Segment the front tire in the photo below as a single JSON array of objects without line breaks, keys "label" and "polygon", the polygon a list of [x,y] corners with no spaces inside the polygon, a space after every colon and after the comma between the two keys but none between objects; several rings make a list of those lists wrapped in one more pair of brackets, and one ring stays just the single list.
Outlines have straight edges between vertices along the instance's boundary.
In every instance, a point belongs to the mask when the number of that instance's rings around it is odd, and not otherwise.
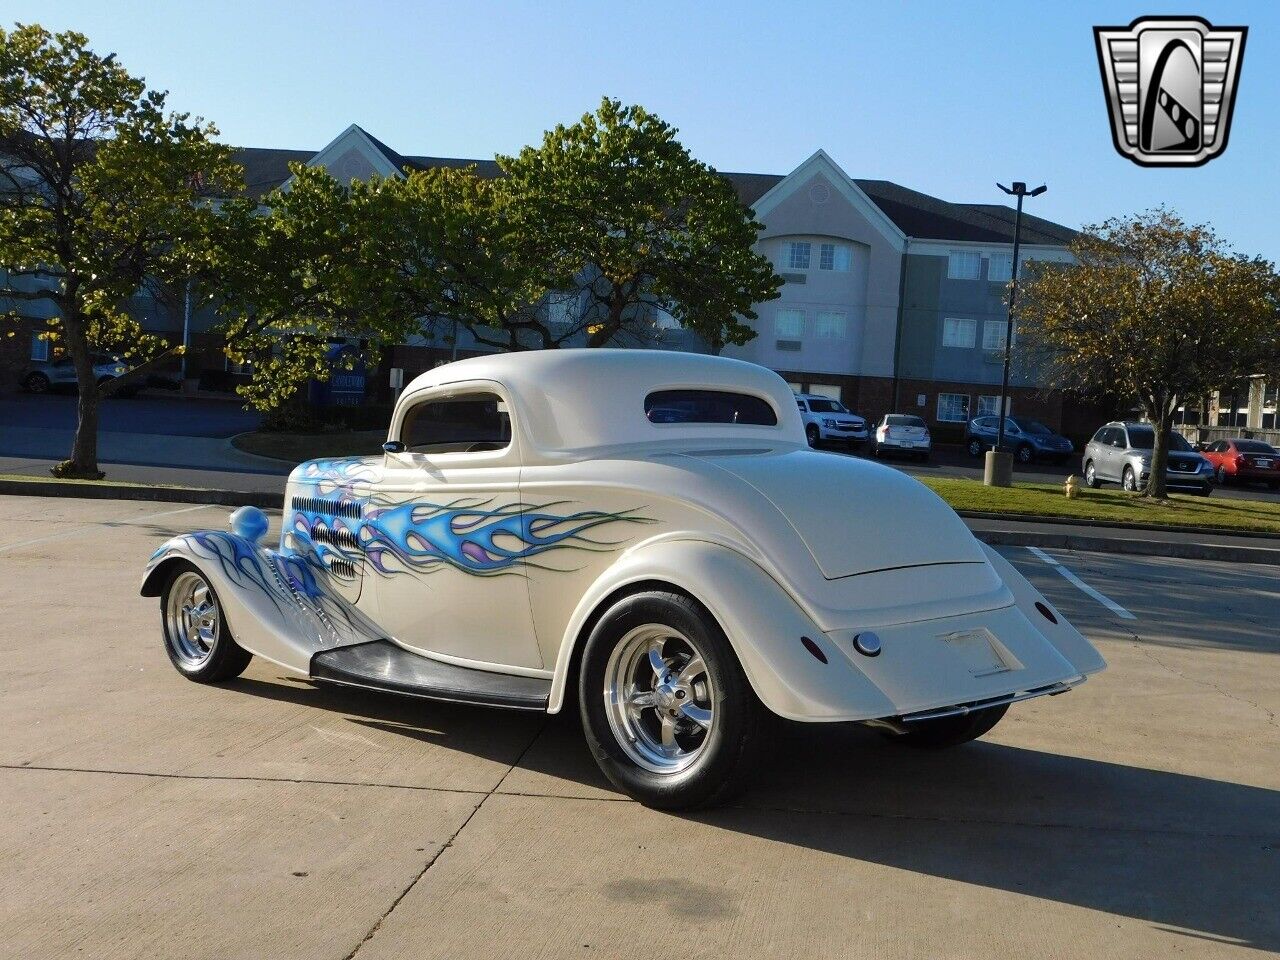
[{"label": "front tire", "polygon": [[1136,475],[1132,467],[1126,466],[1123,471],[1122,478],[1122,486],[1125,491],[1135,493],[1138,491],[1138,487]]},{"label": "front tire", "polygon": [[1008,709],[1008,704],[976,710],[967,714],[921,721],[911,724],[908,732],[892,737],[907,745],[924,749],[941,749],[958,745],[974,740],[986,734],[1002,719]]},{"label": "front tire", "polygon": [[161,596],[162,626],[166,651],[175,668],[190,680],[203,683],[211,683],[230,679],[243,673],[253,656],[235,643],[227,625],[215,590],[200,570],[188,561],[177,561]]},{"label": "front tire", "polygon": [[1219,465],[1216,471],[1216,480],[1219,485],[1224,487],[1228,485],[1229,481],[1229,475],[1224,465]]},{"label": "front tire", "polygon": [[1018,464],[1027,465],[1031,464],[1034,459],[1034,451],[1030,445],[1023,444],[1016,448],[1015,454]]},{"label": "front tire", "polygon": [[28,392],[35,394],[40,394],[47,393],[51,386],[51,382],[47,376],[38,372],[33,372],[26,377],[22,382],[24,389]]},{"label": "front tire", "polygon": [[970,456],[974,458],[980,457],[983,452],[983,445],[976,437],[969,440],[967,447],[967,451]]},{"label": "front tire", "polygon": [[674,810],[710,806],[727,800],[747,783],[762,736],[764,712],[719,624],[699,604],[684,595],[656,591],[637,594],[621,600],[604,614],[586,641],[579,678],[579,705],[587,743],[603,773],[614,785],[647,806]]}]

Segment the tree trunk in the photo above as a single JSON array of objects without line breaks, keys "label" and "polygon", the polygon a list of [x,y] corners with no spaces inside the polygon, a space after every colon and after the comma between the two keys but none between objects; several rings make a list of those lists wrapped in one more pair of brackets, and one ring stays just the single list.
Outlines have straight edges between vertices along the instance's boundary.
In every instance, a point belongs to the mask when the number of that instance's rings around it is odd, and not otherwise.
[{"label": "tree trunk", "polygon": [[54,475],[87,479],[100,479],[105,475],[98,469],[97,450],[99,415],[99,393],[93,368],[93,362],[82,321],[77,317],[63,315],[64,336],[75,368],[78,388],[77,423],[70,459],[54,468]]},{"label": "tree trunk", "polygon": [[1150,475],[1143,495],[1154,499],[1165,500],[1168,496],[1166,482],[1166,475],[1173,416],[1169,403],[1161,396],[1147,412],[1153,426],[1154,440],[1150,466]]}]

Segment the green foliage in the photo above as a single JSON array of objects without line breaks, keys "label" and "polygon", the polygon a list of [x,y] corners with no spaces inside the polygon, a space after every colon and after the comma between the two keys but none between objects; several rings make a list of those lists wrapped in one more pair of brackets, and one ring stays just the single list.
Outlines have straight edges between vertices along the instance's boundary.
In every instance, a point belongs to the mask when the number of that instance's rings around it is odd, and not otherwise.
[{"label": "green foliage", "polygon": [[1045,363],[1052,384],[1086,393],[1122,393],[1137,401],[1158,429],[1148,494],[1165,498],[1164,468],[1173,414],[1180,403],[1257,372],[1275,369],[1280,360],[1280,282],[1270,261],[1231,253],[1208,226],[1186,224],[1174,214],[1162,209],[1086,228],[1072,245],[1075,264],[1039,263],[1020,293],[1019,313],[1023,347]]},{"label": "green foliage", "polygon": [[527,147],[516,156],[497,158],[507,180],[512,219],[555,282],[582,294],[592,346],[607,344],[622,334],[651,338],[655,310],[664,310],[715,348],[748,342],[755,334],[742,320],[756,319],[752,304],[776,299],[781,282],[767,259],[751,250],[761,227],[743,207],[729,183],[709,166],[695,159],[676,138],[677,130],[644,109],[605,98],[596,113],[584,115],[577,123],[548,131],[540,147]]},{"label": "green foliage", "polygon": [[[46,337],[62,342],[74,362],[80,389],[79,423],[67,474],[96,475],[97,398],[141,379],[175,350],[156,337],[146,335],[121,306],[145,284],[180,286],[189,272],[202,268],[209,235],[218,217],[203,197],[232,190],[240,177],[227,148],[213,142],[214,128],[184,114],[165,112],[165,94],[149,90],[111,57],[101,57],[87,48],[87,38],[76,32],[51,33],[38,26],[16,26],[11,32],[0,30],[0,260],[7,268],[0,298],[54,309]],[[90,353],[98,348],[118,353],[137,365],[132,373],[99,388],[94,381]]]}]

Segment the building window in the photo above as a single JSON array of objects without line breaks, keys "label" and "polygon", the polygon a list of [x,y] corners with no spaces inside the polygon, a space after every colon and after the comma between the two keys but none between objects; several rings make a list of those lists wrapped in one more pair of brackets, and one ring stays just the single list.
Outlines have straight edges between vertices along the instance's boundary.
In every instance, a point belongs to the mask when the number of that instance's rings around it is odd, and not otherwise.
[{"label": "building window", "polygon": [[811,256],[811,242],[788,242],[787,247],[787,264],[789,269],[796,270],[806,270],[810,268]]},{"label": "building window", "polygon": [[1004,351],[1007,329],[1007,321],[985,321],[983,325],[983,349]]},{"label": "building window", "polygon": [[784,308],[777,310],[775,317],[775,332],[778,339],[789,340],[802,340],[804,331],[804,312],[797,309]]},{"label": "building window", "polygon": [[980,417],[985,416],[998,416],[1000,401],[1000,396],[980,395],[978,399],[977,415]]},{"label": "building window", "polygon": [[31,339],[31,352],[30,359],[34,361],[42,361],[47,362],[49,359],[50,345],[49,341],[40,335],[33,333]]},{"label": "building window", "polygon": [[851,250],[846,244],[822,243],[820,247],[819,269],[838,272],[849,272],[851,260]]},{"label": "building window", "polygon": [[1011,280],[1012,254],[992,254],[989,259],[988,268],[988,280],[994,282],[1007,282]]},{"label": "building window", "polygon": [[938,412],[937,419],[941,422],[966,422],[969,418],[969,396],[965,394],[941,393],[938,396]]},{"label": "building window", "polygon": [[945,318],[943,322],[943,347],[971,348],[975,345],[976,331],[976,320],[967,318]]},{"label": "building window", "polygon": [[814,336],[818,339],[843,339],[847,337],[847,317],[844,313],[820,311],[816,315],[815,319]]},{"label": "building window", "polygon": [[948,279],[976,280],[980,278],[981,264],[981,254],[977,251],[954,251],[949,252],[948,265]]}]

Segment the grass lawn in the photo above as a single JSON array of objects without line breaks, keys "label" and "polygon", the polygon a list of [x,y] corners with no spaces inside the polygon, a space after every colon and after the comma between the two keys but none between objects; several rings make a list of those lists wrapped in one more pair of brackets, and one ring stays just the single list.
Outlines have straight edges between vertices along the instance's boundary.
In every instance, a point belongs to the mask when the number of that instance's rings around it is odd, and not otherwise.
[{"label": "grass lawn", "polygon": [[386,438],[386,429],[359,431],[338,431],[318,434],[258,432],[247,433],[233,438],[233,445],[242,451],[295,464],[312,459],[322,458],[371,455],[380,453],[382,444]]},{"label": "grass lawn", "polygon": [[[109,476],[103,480],[95,480],[71,478],[60,478],[49,475],[32,475],[0,473],[0,481],[21,481],[63,486],[72,485],[100,485],[149,488],[160,487],[175,489],[202,489],[180,485],[149,482],[143,483],[113,479]],[[111,465],[107,465],[108,471]]]},{"label": "grass lawn", "polygon": [[1174,494],[1167,505],[1157,504],[1117,489],[1090,490],[1082,486],[1077,499],[1067,500],[1059,484],[1019,483],[1011,488],[984,487],[978,480],[939,478],[921,478],[923,482],[940,495],[956,510],[1153,524],[1198,526],[1228,530],[1250,530],[1280,534],[1280,503]]}]

